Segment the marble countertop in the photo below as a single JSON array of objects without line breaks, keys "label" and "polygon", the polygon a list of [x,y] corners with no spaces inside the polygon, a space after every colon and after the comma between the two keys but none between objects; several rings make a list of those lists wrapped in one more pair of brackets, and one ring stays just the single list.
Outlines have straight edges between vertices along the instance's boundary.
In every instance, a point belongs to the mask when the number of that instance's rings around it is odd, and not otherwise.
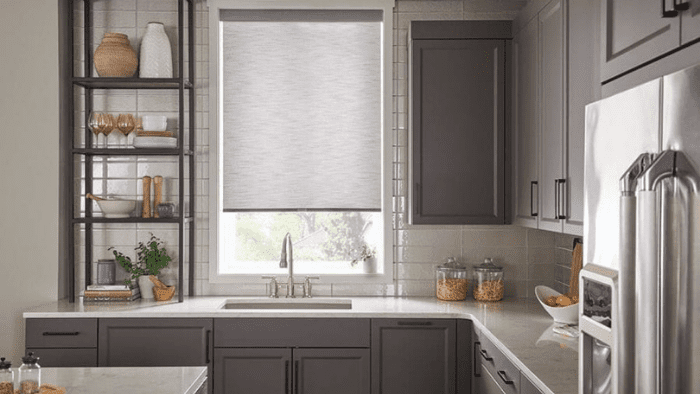
[{"label": "marble countertop", "polygon": [[195,394],[206,380],[207,376],[207,367],[101,367],[99,368],[41,368],[41,375],[42,384],[51,384],[65,388],[67,393],[74,394],[93,394],[97,393],[112,394],[122,393],[139,394]]},{"label": "marble countertop", "polygon": [[[220,309],[229,300],[248,300],[252,297],[189,297],[183,303],[171,302],[159,302],[140,300],[119,305],[85,304],[78,302],[71,304],[63,300],[29,310],[24,313],[24,318],[172,318],[272,317],[376,318],[464,318],[472,320],[475,326],[491,339],[539,389],[548,394],[578,394],[578,340],[553,333],[554,322],[536,300],[508,299],[494,303],[484,303],[471,300],[456,302],[449,302],[427,297],[352,297],[352,310],[264,310]],[[326,299],[319,297],[314,300]]]}]

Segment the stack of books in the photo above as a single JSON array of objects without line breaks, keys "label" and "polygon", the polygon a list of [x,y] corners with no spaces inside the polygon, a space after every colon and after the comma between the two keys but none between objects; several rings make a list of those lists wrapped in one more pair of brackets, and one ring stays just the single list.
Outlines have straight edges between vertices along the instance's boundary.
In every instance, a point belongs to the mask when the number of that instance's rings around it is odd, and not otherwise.
[{"label": "stack of books", "polygon": [[125,285],[89,285],[83,294],[83,298],[84,302],[104,302],[127,301],[132,301],[140,298],[140,291],[138,287],[131,289]]}]

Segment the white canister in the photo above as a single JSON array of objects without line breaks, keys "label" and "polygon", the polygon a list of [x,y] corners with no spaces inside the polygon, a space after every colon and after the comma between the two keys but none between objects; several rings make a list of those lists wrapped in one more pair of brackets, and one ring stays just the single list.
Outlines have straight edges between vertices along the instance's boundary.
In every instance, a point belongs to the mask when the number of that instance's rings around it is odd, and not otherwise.
[{"label": "white canister", "polygon": [[140,67],[139,76],[142,78],[173,78],[173,68],[171,46],[162,23],[154,22],[149,22],[147,26],[146,32],[141,42],[140,53]]},{"label": "white canister", "polygon": [[140,290],[141,298],[144,299],[149,300],[154,298],[153,290],[154,284],[150,279],[148,275],[138,276],[137,280]]}]

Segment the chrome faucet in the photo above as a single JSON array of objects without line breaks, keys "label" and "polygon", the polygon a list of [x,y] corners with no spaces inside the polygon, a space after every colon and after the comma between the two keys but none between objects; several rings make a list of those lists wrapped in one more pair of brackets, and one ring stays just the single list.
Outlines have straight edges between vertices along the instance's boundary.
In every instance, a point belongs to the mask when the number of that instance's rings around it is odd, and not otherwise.
[{"label": "chrome faucet", "polygon": [[[280,264],[279,267],[282,268],[288,268],[289,274],[287,282],[287,298],[295,298],[294,291],[293,266],[293,252],[291,234],[287,233],[284,238],[282,247]],[[287,244],[289,247],[289,257],[287,260]]]}]

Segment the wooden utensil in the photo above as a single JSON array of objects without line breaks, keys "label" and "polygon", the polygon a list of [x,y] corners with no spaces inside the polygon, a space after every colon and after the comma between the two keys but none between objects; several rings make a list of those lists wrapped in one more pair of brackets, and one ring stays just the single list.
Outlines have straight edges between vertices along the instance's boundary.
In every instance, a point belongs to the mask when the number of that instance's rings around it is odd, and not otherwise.
[{"label": "wooden utensil", "polygon": [[152,217],[150,205],[150,196],[151,176],[143,176],[143,192],[142,215],[143,218],[150,218]]},{"label": "wooden utensil", "polygon": [[163,177],[161,176],[156,176],[153,178],[154,188],[154,201],[153,218],[159,218],[159,213],[157,209],[158,205],[162,202],[162,197]]},{"label": "wooden utensil", "polygon": [[87,192],[86,197],[95,201],[100,201],[105,199],[96,196],[90,193],[88,193]]}]

